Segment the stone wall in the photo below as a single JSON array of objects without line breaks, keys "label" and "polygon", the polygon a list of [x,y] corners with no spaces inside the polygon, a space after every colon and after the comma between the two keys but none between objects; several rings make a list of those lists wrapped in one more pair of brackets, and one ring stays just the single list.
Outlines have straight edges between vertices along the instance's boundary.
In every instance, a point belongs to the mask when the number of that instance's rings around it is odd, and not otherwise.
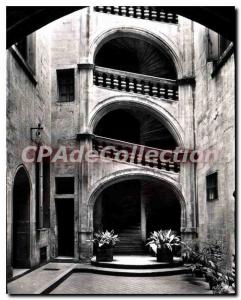
[{"label": "stone wall", "polygon": [[[223,242],[228,252],[230,260],[229,267],[231,263],[231,255],[235,250],[234,236],[235,228],[234,209],[235,201],[233,194],[235,187],[235,84],[235,69],[234,54],[232,54],[213,78],[211,75],[215,65],[213,61],[208,62],[207,43],[207,30],[201,25],[195,24],[195,40],[194,44],[195,50],[195,56],[194,65],[196,78],[195,99],[195,115],[194,113],[196,132],[196,148],[203,151],[214,150],[218,152],[217,160],[212,160],[208,163],[197,163],[197,187],[199,210],[199,236],[202,241],[211,240],[213,241],[218,240]],[[214,201],[206,201],[206,175],[211,172],[218,171],[218,199]]]},{"label": "stone wall", "polygon": [[[13,182],[17,167],[22,164],[21,155],[22,149],[30,144],[30,127],[36,127],[39,122],[43,127],[43,144],[50,144],[56,149],[62,144],[72,149],[84,146],[86,150],[92,146],[89,139],[77,141],[76,136],[80,133],[92,133],[97,122],[105,113],[117,107],[137,107],[148,111],[160,119],[173,135],[181,147],[188,149],[197,149],[201,150],[218,149],[221,154],[218,161],[207,164],[183,164],[179,175],[157,170],[120,163],[105,164],[101,162],[76,164],[72,163],[63,163],[51,164],[51,219],[50,230],[44,230],[37,234],[35,228],[35,166],[31,164],[26,165],[31,181],[31,266],[39,264],[39,247],[49,244],[48,251],[48,258],[53,258],[58,254],[57,243],[57,226],[55,202],[58,197],[74,198],[75,207],[75,259],[86,259],[92,254],[91,247],[86,241],[92,233],[93,215],[88,200],[93,198],[93,192],[110,180],[114,182],[121,176],[147,176],[160,180],[167,178],[183,197],[182,221],[184,238],[193,238],[198,230],[198,237],[203,241],[210,239],[221,239],[227,244],[229,254],[234,253],[234,200],[232,195],[234,190],[234,61],[233,54],[212,79],[213,62],[207,61],[207,37],[205,28],[180,16],[178,25],[93,12],[93,8],[85,8],[50,24],[34,34],[36,51],[35,78],[27,74],[19,63],[12,51],[8,51],[7,94],[8,98],[7,115],[8,134],[7,138],[8,154],[7,186],[8,198],[8,264],[11,265],[12,192]],[[103,88],[93,84],[93,67],[95,54],[99,47],[114,34],[120,37],[123,32],[127,36],[139,36],[163,48],[172,58],[175,63],[180,81],[179,90],[179,101],[166,100]],[[74,69],[75,91],[75,98],[73,102],[65,103],[58,102],[57,69]],[[206,176],[209,171],[218,171],[219,200],[212,202],[206,202]],[[75,178],[75,190],[73,194],[57,196],[55,192],[55,180],[57,176],[67,177],[71,176]]]},{"label": "stone wall", "polygon": [[[93,69],[94,57],[97,50],[109,36],[123,32],[128,36],[138,36],[164,47],[175,61],[179,78],[189,78],[193,76],[192,60],[193,56],[193,37],[192,22],[180,16],[178,25],[142,20],[110,15],[94,12],[92,8],[87,8],[65,17],[51,24],[52,42],[51,48],[52,54],[51,74],[52,78],[52,145],[69,145],[73,148],[81,146],[75,140],[77,133],[88,132],[92,133],[95,120],[100,115],[99,110],[107,111],[123,104],[134,108],[138,106],[145,110],[148,109],[156,114],[157,118],[167,119],[165,125],[172,128],[174,134],[175,129],[181,146],[190,149],[194,146],[193,133],[193,87],[188,83],[179,86],[180,101],[167,101],[153,98],[149,96],[140,96],[118,91],[109,90],[93,85]],[[57,176],[67,176],[74,173],[76,177],[75,203],[79,210],[75,215],[75,219],[80,219],[78,232],[82,232],[83,240],[89,229],[88,218],[85,212],[89,195],[93,186],[99,181],[115,171],[129,168],[124,164],[116,165],[111,172],[108,165],[102,164],[97,168],[93,165],[85,165],[81,167],[72,165],[58,164],[52,169],[52,180]],[[191,236],[196,227],[195,212],[195,186],[193,186],[193,165],[186,165],[182,167],[180,179],[181,192],[186,200],[186,234]],[[75,101],[70,103],[57,103],[57,86],[56,69],[66,69],[75,68]],[[56,225],[54,209],[54,187],[53,185],[52,219],[54,231],[53,240],[56,240]],[[80,241],[80,249],[75,249],[75,257],[78,258],[79,252],[83,251],[84,244]],[[57,243],[53,243],[53,255],[56,254]],[[76,241],[82,237],[76,233]]]},{"label": "stone wall", "polygon": [[38,235],[36,231],[35,209],[35,164],[27,164],[22,161],[22,152],[24,148],[32,144],[30,134],[30,127],[36,127],[40,122],[43,127],[42,135],[43,143],[50,144],[51,118],[50,109],[51,111],[50,100],[50,52],[47,32],[44,28],[28,37],[33,42],[34,62],[34,67],[35,71],[29,74],[26,70],[26,67],[19,56],[13,48],[7,51],[7,234],[7,254],[8,276],[11,275],[12,235],[12,192],[14,181],[14,177],[18,169],[22,164],[26,169],[29,176],[31,188],[30,209],[30,242],[31,246],[30,255],[30,262],[31,266],[37,265],[40,259],[39,254],[39,247],[48,246],[48,230]]}]

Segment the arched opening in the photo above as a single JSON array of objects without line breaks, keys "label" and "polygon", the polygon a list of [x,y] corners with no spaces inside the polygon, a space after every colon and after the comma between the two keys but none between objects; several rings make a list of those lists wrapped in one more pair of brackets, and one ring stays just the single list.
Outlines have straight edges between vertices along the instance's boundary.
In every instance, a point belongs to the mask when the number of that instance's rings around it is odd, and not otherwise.
[{"label": "arched opening", "polygon": [[94,134],[101,136],[123,141],[127,142],[134,143],[156,148],[172,150],[176,148],[177,142],[167,128],[163,125],[161,121],[159,120],[149,112],[137,107],[133,107],[129,106],[129,108],[125,108],[117,109],[111,111],[107,113],[101,118],[97,124],[94,129]]},{"label": "arched opening", "polygon": [[95,65],[103,67],[151,76],[164,78],[169,79],[177,79],[177,74],[176,69],[172,60],[168,54],[155,44],[141,38],[137,36],[136,37],[130,36],[127,32],[125,36],[114,37],[103,44],[97,52],[94,61]]},{"label": "arched opening", "polygon": [[146,239],[151,231],[163,229],[171,229],[175,231],[179,234],[181,225],[181,206],[178,197],[168,184],[158,180],[148,179],[129,179],[110,185],[102,191],[96,199],[93,211],[94,231],[103,230],[110,230],[114,229],[119,235],[120,241],[115,249],[115,253],[120,254],[144,254],[148,249],[145,247]]},{"label": "arched opening", "polygon": [[17,172],[14,179],[13,192],[13,245],[12,264],[13,268],[26,268],[30,267],[30,185],[28,176],[24,168],[22,166]]}]

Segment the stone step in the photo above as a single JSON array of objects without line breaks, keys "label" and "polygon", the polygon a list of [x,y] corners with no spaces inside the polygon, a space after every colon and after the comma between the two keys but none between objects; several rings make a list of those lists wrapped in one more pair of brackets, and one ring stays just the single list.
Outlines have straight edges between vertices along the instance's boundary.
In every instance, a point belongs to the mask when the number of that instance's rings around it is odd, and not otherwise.
[{"label": "stone step", "polygon": [[123,244],[119,244],[118,246],[115,246],[115,249],[122,249],[120,248],[125,249],[132,249],[130,248],[135,249],[145,249],[142,244],[131,244],[127,245]]},{"label": "stone step", "polygon": [[[124,228],[123,230],[127,229],[131,229],[135,228],[133,229],[139,228],[140,230],[141,225],[137,224],[138,225],[129,225],[129,226]],[[120,230],[121,230],[121,229],[120,228]]]},{"label": "stone step", "polygon": [[114,252],[114,254],[126,254],[133,255],[131,254],[140,255],[148,253],[144,250],[140,249],[132,249],[128,248],[130,249],[118,249],[120,250],[116,249]]},{"label": "stone step", "polygon": [[175,257],[173,261],[174,262],[157,262],[156,257],[154,257],[146,255],[138,255],[140,256],[134,255],[125,256],[123,255],[114,255],[114,258],[112,262],[105,262],[101,261],[97,262],[95,257],[94,256],[91,260],[91,265],[108,268],[130,269],[157,269],[170,268],[183,266],[183,262],[181,258]]},{"label": "stone step", "polygon": [[166,268],[146,269],[127,269],[115,268],[105,267],[89,266],[93,268],[86,269],[88,268],[81,268],[81,266],[79,266],[79,267],[75,269],[75,272],[79,271],[80,272],[90,272],[98,274],[118,275],[119,276],[165,276],[170,275],[168,276],[174,275],[190,273],[190,268],[184,267],[186,266],[174,267]]},{"label": "stone step", "polygon": [[124,248],[139,248],[143,249],[141,248],[145,249],[145,248],[142,243],[132,243],[124,244],[126,243],[120,244],[122,243],[118,244],[115,246],[115,249]]},{"label": "stone step", "polygon": [[137,254],[135,255],[145,254],[145,249],[144,245],[142,241],[141,234],[140,223],[136,225],[130,226],[119,232],[118,235],[120,241],[117,244],[115,248],[114,253],[119,254]]},{"label": "stone step", "polygon": [[145,248],[142,243],[136,242],[136,243],[134,242],[132,243],[127,244],[123,243],[117,243],[119,244],[115,246],[116,249],[121,248]]},{"label": "stone step", "polygon": [[[96,267],[88,271],[90,272],[98,274],[105,274],[123,276],[167,276],[191,273],[190,268],[182,267],[167,268],[159,269],[141,269],[143,270],[137,269],[126,269],[108,268]],[[87,271],[88,270],[86,269],[79,269],[78,271],[81,272]],[[76,270],[75,268],[75,272],[77,272],[77,268]]]},{"label": "stone step", "polygon": [[135,249],[119,249],[121,250],[117,250],[113,253],[116,254],[131,254],[129,255],[133,254],[137,255],[146,254],[146,251],[145,250]]},{"label": "stone step", "polygon": [[137,233],[131,233],[133,234],[126,233],[124,234],[122,234],[118,235],[119,240],[120,239],[125,238],[131,239],[133,238],[137,238],[141,239],[141,234]]},{"label": "stone step", "polygon": [[54,258],[53,257],[52,262],[67,263],[72,263],[76,262],[76,259],[73,257],[58,256]]},{"label": "stone step", "polygon": [[129,243],[131,244],[120,244],[115,246],[115,249],[126,248],[126,249],[131,248],[146,249],[142,244],[138,244],[132,243],[134,244]]},{"label": "stone step", "polygon": [[52,291],[62,282],[69,276],[73,273],[78,273],[76,272],[84,273],[88,273],[108,275],[117,276],[141,277],[164,276],[169,276],[183,274],[191,273],[190,268],[184,267],[186,266],[180,267],[167,268],[153,269],[127,269],[109,268],[99,267],[91,265],[76,264],[74,269],[65,274],[61,277],[55,278],[53,282],[49,282],[47,286],[39,294],[45,295],[50,293]]},{"label": "stone step", "polygon": [[118,235],[129,234],[139,234],[142,232],[139,230],[129,230],[127,231],[123,231],[118,233]]},{"label": "stone step", "polygon": [[131,243],[129,244],[135,243],[144,244],[141,239],[135,238],[136,239],[124,238],[122,240],[121,238],[118,242],[118,245],[122,243]]}]

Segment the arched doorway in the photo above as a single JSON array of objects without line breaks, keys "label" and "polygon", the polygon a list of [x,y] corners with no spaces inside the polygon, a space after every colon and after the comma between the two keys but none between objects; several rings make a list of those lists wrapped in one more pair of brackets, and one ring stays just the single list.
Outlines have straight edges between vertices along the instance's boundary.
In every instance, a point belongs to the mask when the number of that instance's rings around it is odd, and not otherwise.
[{"label": "arched doorway", "polygon": [[13,192],[13,241],[12,264],[13,268],[26,268],[30,267],[30,184],[28,176],[26,170],[22,166],[17,172],[14,179]]},{"label": "arched doorway", "polygon": [[133,178],[112,184],[103,190],[96,199],[93,211],[93,219],[94,231],[103,230],[110,230],[114,229],[119,235],[120,241],[115,249],[115,254],[144,254],[147,250],[145,246],[146,239],[150,233],[155,230],[166,229],[171,229],[180,234],[181,222],[181,206],[178,198],[176,194],[167,183],[157,180],[149,179],[135,179]]}]

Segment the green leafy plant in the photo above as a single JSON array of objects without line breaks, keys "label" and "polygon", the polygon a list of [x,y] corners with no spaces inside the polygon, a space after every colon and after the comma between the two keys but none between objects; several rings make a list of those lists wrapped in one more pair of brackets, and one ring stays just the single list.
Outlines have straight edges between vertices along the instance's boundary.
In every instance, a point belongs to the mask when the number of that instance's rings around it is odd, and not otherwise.
[{"label": "green leafy plant", "polygon": [[149,235],[151,236],[147,239],[148,243],[145,245],[149,245],[156,254],[157,252],[157,250],[160,249],[167,249],[170,251],[172,251],[174,246],[179,246],[180,244],[180,238],[171,230],[160,230],[158,231],[154,231],[154,232]]},{"label": "green leafy plant", "polygon": [[96,233],[94,233],[93,238],[94,239],[89,240],[87,240],[91,242],[95,245],[100,248],[110,248],[115,246],[115,245],[119,240],[118,235],[114,234],[114,230],[108,231],[107,229],[104,233],[104,231],[100,231]]},{"label": "green leafy plant", "polygon": [[183,242],[181,241],[182,248],[181,253],[182,258],[185,263],[194,263],[198,262],[198,250],[197,243],[190,243]]},{"label": "green leafy plant", "polygon": [[224,253],[222,245],[220,242],[205,242],[202,248],[195,247],[191,246],[184,242],[182,242],[183,247],[182,251],[182,255],[186,262],[190,262],[191,264],[190,268],[193,273],[201,275],[201,273],[205,275],[206,280],[209,284],[214,294],[231,294],[235,293],[235,273],[229,273],[225,274],[222,269],[224,258]]},{"label": "green leafy plant", "polygon": [[222,274],[221,273],[219,277],[218,277],[216,285],[213,286],[212,291],[213,289],[213,294],[234,294],[235,292],[235,285],[234,283],[230,285],[230,283],[228,275]]}]

